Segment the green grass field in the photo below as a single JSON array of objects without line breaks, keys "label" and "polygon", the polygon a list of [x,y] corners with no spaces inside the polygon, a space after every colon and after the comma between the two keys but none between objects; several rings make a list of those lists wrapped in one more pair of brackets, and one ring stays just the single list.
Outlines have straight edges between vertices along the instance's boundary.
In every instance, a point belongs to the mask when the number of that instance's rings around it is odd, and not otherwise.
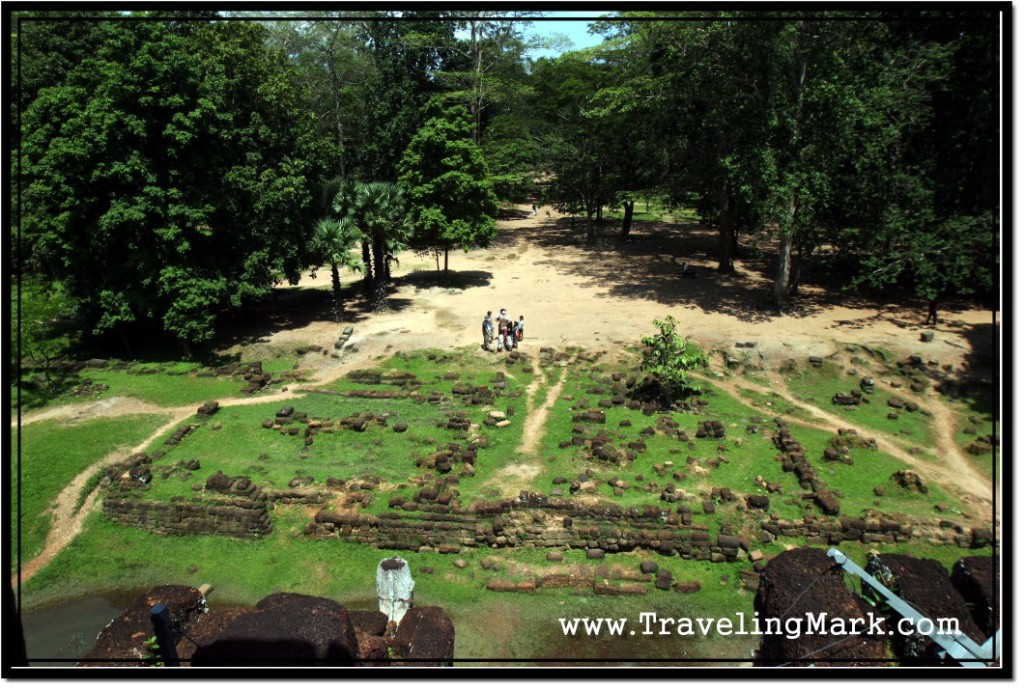
[{"label": "green grass field", "polygon": [[[189,419],[198,428],[172,449],[158,438],[146,451],[166,453],[153,463],[154,481],[141,495],[152,501],[203,496],[202,483],[215,472],[247,476],[264,488],[284,488],[296,477],[312,477],[312,488],[325,489],[327,479],[377,478],[381,483],[366,511],[387,511],[389,497],[411,497],[418,489],[412,478],[441,476],[417,463],[447,444],[479,443],[475,477],[463,477],[456,486],[464,506],[475,500],[512,496],[522,490],[568,496],[568,485],[555,478],[591,480],[577,497],[628,506],[659,505],[666,485],[673,484],[694,517],[716,534],[723,524],[752,529],[764,515],[730,503],[705,516],[702,505],[712,488],[727,487],[740,495],[766,493],[762,482],[778,483],[780,492],[769,495],[772,515],[793,520],[817,511],[792,473],[782,471],[772,439],[774,415],[790,414],[790,430],[823,480],[840,496],[843,515],[858,517],[873,512],[936,518],[938,502],[949,506],[944,517],[954,518],[963,506],[936,486],[920,495],[896,488],[889,477],[906,464],[872,449],[852,448],[852,465],[822,460],[833,433],[800,424],[814,415],[785,400],[739,386],[743,401],[712,384],[703,384],[706,408],[699,412],[645,412],[620,406],[607,407],[605,423],[574,422],[573,417],[611,397],[613,386],[636,374],[633,355],[598,364],[569,355],[570,365],[542,364],[538,358],[496,366],[469,351],[400,353],[372,366],[385,380],[372,384],[355,373],[287,402],[224,407],[210,420]],[[601,655],[655,659],[698,657],[748,658],[750,643],[736,638],[702,638],[671,647],[654,637],[594,641],[562,635],[557,618],[577,616],[635,618],[639,611],[706,616],[752,612],[753,594],[744,588],[741,571],[751,568],[747,561],[717,564],[652,555],[677,580],[700,580],[701,592],[686,596],[649,589],[648,595],[608,598],[569,589],[548,589],[529,594],[494,593],[484,587],[493,576],[514,578],[549,567],[543,550],[473,548],[454,556],[430,552],[411,554],[418,603],[445,606],[459,630],[456,653],[463,658]],[[114,523],[101,513],[90,516],[81,535],[22,588],[28,608],[104,590],[139,591],[160,583],[214,584],[213,604],[252,604],[272,592],[287,591],[315,594],[374,609],[374,572],[385,551],[336,539],[311,540],[303,533],[317,507],[278,504],[271,513],[273,533],[255,541],[212,536],[166,537]],[[23,559],[39,551],[48,527],[44,512],[59,490],[84,468],[116,448],[135,444],[163,422],[159,415],[64,426],[57,422],[31,423],[22,430],[23,521]],[[870,430],[895,436],[882,395],[859,411],[839,411],[827,398],[856,384],[855,378],[828,367],[797,372],[788,380],[794,394]],[[157,389],[148,399],[175,406],[215,398],[208,393],[239,386],[231,377],[199,378],[188,392],[172,391],[174,382],[189,382],[190,369],[147,374],[129,370],[110,373],[111,388],[141,398],[151,382]],[[316,434],[307,446],[302,435],[263,427],[285,404],[336,430]],[[532,454],[519,452],[528,415],[558,385],[562,385]],[[602,431],[617,449],[636,452],[631,463],[608,463],[592,456],[586,445],[565,444],[575,436],[589,439]],[[892,546],[898,551],[938,559],[948,567],[960,556],[988,551],[906,544]],[[909,427],[908,443],[926,445],[932,441],[926,415],[905,415],[898,425]],[[500,369],[505,383],[492,403],[471,404],[456,388],[494,386]],[[721,420],[727,432],[725,439],[697,439],[696,429],[701,420]],[[367,413],[384,421],[359,432],[338,428],[337,421]],[[634,567],[649,554],[607,554],[605,564]],[[482,424],[490,409],[509,413],[510,424],[502,429]],[[198,460],[202,467],[191,476],[161,473],[187,460]],[[801,542],[797,538],[757,545],[769,557]],[[422,395],[379,398],[345,396],[352,391],[411,392]],[[581,551],[568,551],[561,567],[590,566]],[[461,414],[479,428],[448,430],[446,421]],[[867,545],[843,543],[850,556],[865,557]],[[386,378],[396,373],[420,382],[414,388]],[[481,568],[484,556],[499,560],[497,573]],[[470,562],[463,570],[452,565],[458,556]],[[691,440],[679,441],[674,430],[684,430]]]},{"label": "green grass field", "polygon": [[[47,512],[61,490],[81,472],[110,453],[120,448],[132,448],[167,420],[163,415],[140,415],[114,419],[102,419],[75,424],[47,421],[25,426],[14,437],[11,460],[12,485],[11,526],[17,526],[20,508],[21,554],[23,561],[33,558],[42,548],[51,523]],[[17,563],[17,539],[12,541],[13,563]]]}]

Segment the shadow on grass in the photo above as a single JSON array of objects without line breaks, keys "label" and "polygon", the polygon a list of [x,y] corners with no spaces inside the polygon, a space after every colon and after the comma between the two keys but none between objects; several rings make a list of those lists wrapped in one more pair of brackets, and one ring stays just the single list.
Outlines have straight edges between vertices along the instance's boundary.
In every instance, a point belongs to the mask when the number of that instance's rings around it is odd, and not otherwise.
[{"label": "shadow on grass", "polygon": [[936,338],[941,338],[941,331],[947,328],[958,331],[969,342],[969,349],[965,354],[963,368],[950,381],[948,377],[941,385],[941,391],[945,394],[963,400],[974,413],[986,416],[991,416],[994,424],[1000,422],[1002,402],[1000,398],[998,384],[1002,378],[1001,365],[1001,329],[995,324],[967,325],[954,321],[946,322],[940,319],[939,324],[933,328],[936,332]]}]

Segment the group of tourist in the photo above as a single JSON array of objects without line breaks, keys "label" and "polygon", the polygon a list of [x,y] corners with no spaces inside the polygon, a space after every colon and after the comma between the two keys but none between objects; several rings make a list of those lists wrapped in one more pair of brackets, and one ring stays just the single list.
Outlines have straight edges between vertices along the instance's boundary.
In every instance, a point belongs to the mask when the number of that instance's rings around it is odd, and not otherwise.
[{"label": "group of tourist", "polygon": [[490,351],[493,342],[497,336],[497,351],[510,351],[518,347],[518,343],[524,339],[524,328],[525,322],[524,317],[520,315],[518,321],[512,319],[506,309],[502,307],[496,319],[492,317],[492,311],[489,310],[484,318],[482,326],[483,346],[485,350]]}]

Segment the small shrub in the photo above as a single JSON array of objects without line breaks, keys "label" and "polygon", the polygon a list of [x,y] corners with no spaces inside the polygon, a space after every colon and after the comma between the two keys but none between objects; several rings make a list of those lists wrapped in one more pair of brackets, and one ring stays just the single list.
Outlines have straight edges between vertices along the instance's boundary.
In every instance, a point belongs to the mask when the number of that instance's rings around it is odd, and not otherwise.
[{"label": "small shrub", "polygon": [[687,377],[685,373],[698,366],[707,364],[708,358],[699,348],[678,335],[676,331],[676,321],[670,316],[664,321],[653,321],[659,330],[658,334],[641,338],[646,349],[642,356],[641,370],[651,374],[655,385],[647,392],[651,397],[667,405],[685,397],[702,393],[702,389]]}]

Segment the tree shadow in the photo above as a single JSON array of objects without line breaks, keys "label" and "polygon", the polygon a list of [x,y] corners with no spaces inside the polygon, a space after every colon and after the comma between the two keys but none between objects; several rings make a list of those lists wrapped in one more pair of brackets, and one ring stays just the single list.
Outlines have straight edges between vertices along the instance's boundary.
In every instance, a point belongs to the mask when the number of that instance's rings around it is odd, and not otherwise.
[{"label": "tree shadow", "polygon": [[442,271],[420,270],[397,277],[394,281],[395,286],[413,286],[420,290],[432,288],[461,289],[483,287],[490,286],[494,276],[490,271],[470,270],[460,271],[450,270],[446,273]]},{"label": "tree shadow", "polygon": [[[234,346],[245,346],[269,342],[270,337],[279,332],[301,329],[317,322],[335,322],[333,290],[329,286],[313,287],[287,286],[277,288],[267,297],[242,308],[228,311],[221,315],[221,321],[218,325],[218,337],[212,346],[212,350],[220,350]],[[341,290],[343,309],[337,323],[339,336],[344,326],[367,321],[374,313],[371,303],[363,294],[360,281]],[[403,311],[411,306],[412,300],[388,296],[388,312]]]},{"label": "tree shadow", "polygon": [[[830,270],[813,258],[803,264],[801,289],[780,312],[772,303],[772,290],[778,261],[775,243],[759,245],[747,240],[739,245],[733,273],[718,273],[719,233],[696,222],[636,221],[627,240],[619,239],[619,224],[611,221],[596,225],[596,241],[587,243],[585,219],[544,215],[529,227],[503,234],[546,250],[548,256],[536,264],[584,279],[584,286],[593,289],[595,296],[646,300],[666,305],[695,307],[707,314],[725,314],[747,323],[767,323],[783,315],[807,317],[840,307],[877,312],[862,321],[863,326],[881,318],[911,326],[917,317],[907,307],[904,299],[894,300],[891,292],[862,290],[855,293],[844,288],[849,279],[846,274]],[[857,320],[842,322],[835,324],[857,329]],[[922,302],[921,321],[926,311]],[[894,315],[907,312],[903,318]]]},{"label": "tree shadow", "polygon": [[725,313],[747,322],[766,322],[777,315],[770,301],[770,283],[759,278],[763,268],[749,265],[767,261],[745,247],[741,256],[745,268],[741,273],[723,274],[716,272],[718,234],[695,223],[635,222],[629,238],[624,242],[618,238],[619,224],[598,224],[595,243],[587,243],[585,220],[578,218],[574,221],[564,217],[543,217],[535,227],[516,232],[530,243],[549,251],[549,258],[537,262],[561,272],[583,278],[585,287],[593,288],[596,296],[647,300],[671,306],[694,306],[706,313]]},{"label": "tree shadow", "polygon": [[939,384],[941,391],[945,394],[963,401],[975,413],[993,417],[993,426],[1001,420],[1002,404],[998,387],[1002,374],[1002,357],[1001,327],[996,324],[967,324],[954,320],[943,320],[940,316],[939,324],[929,328],[935,332],[935,338],[941,338],[943,332],[955,332],[965,339],[969,344],[964,356],[962,368],[958,371],[943,377]]},{"label": "tree shadow", "polygon": [[499,209],[497,216],[497,220],[523,220],[530,217],[532,215],[531,211],[516,209]]}]

